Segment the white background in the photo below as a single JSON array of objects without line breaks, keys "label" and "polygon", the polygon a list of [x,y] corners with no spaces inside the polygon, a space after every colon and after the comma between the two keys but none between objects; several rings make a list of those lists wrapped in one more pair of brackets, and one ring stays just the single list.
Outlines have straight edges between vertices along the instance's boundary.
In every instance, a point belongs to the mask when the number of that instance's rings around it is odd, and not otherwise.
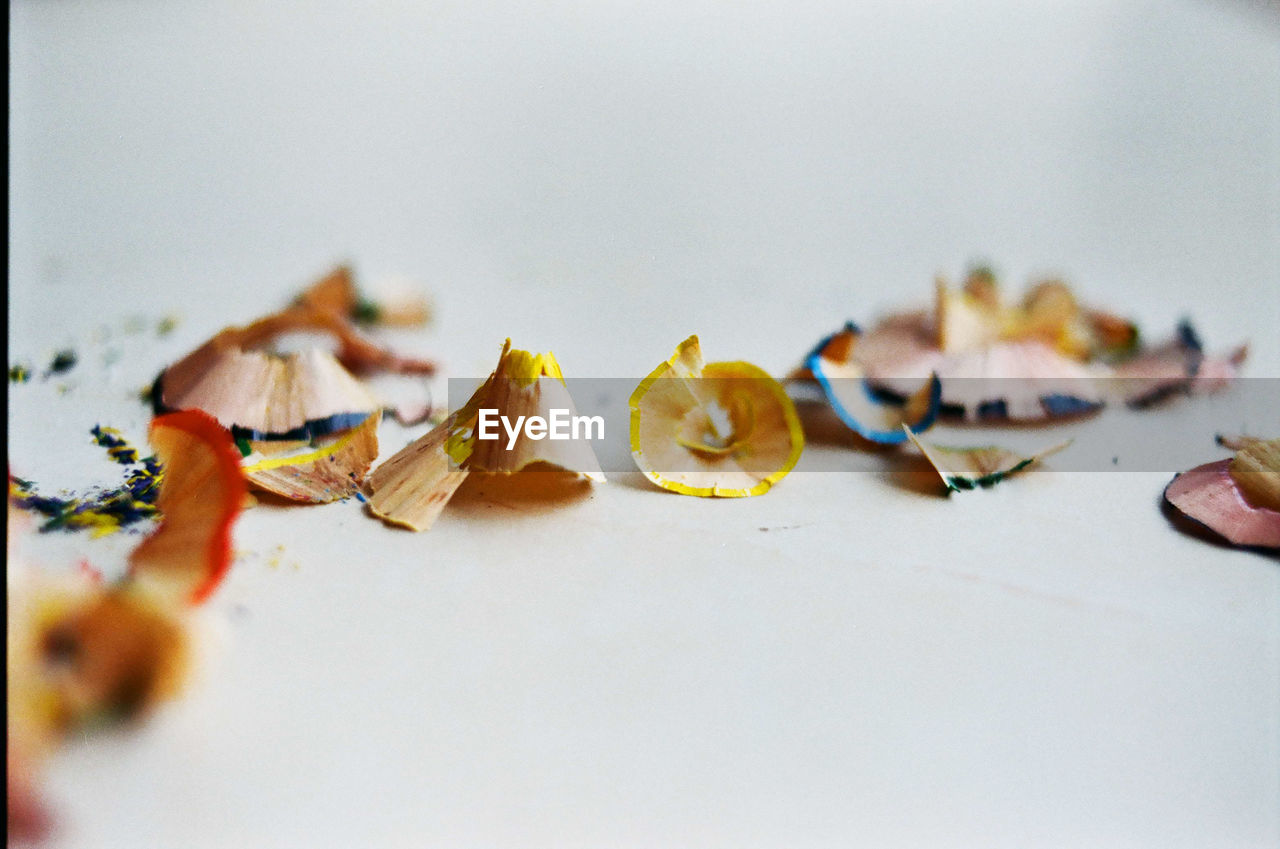
[{"label": "white background", "polygon": [[[780,374],[826,331],[929,296],[932,276],[989,257],[1015,290],[1033,273],[1063,273],[1088,300],[1136,317],[1153,338],[1190,314],[1214,349],[1251,339],[1250,376],[1280,376],[1280,17],[1249,1],[972,3],[496,3],[246,4],[19,2],[11,7],[10,359],[43,364],[57,347],[75,345],[83,361],[67,379],[10,387],[10,468],[52,489],[110,480],[117,472],[85,438],[93,423],[114,424],[141,443],[147,416],[132,395],[164,365],[219,328],[270,311],[335,261],[349,259],[369,283],[405,274],[433,293],[439,317],[428,333],[402,341],[466,377],[488,372],[502,340],[555,353],[569,376],[641,377],[695,331],[711,359],[747,359]],[[794,474],[762,499],[715,501],[668,496],[625,474],[569,504],[538,506],[476,501],[448,509],[430,534],[393,533],[349,504],[250,510],[235,531],[240,561],[203,616],[207,660],[191,692],[139,732],[73,745],[52,763],[48,784],[66,847],[381,846],[1274,846],[1280,843],[1280,572],[1275,561],[1175,533],[1156,506],[1169,472],[1041,473],[947,500],[908,484],[889,459],[813,443],[807,462],[879,472]],[[56,565],[84,555],[111,568],[135,537],[34,539],[29,556]],[[124,334],[128,316],[182,316],[172,337]],[[384,455],[409,436],[384,426]]]}]

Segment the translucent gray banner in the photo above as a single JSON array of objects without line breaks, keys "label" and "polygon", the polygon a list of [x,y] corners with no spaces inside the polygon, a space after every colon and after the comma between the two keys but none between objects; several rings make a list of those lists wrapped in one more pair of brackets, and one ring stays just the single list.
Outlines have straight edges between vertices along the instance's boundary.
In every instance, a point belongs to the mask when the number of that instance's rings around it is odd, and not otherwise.
[{"label": "translucent gray banner", "polygon": [[[1046,381],[983,379],[947,381],[935,421],[921,434],[924,440],[949,447],[1001,446],[1030,455],[1070,439],[1071,445],[1044,462],[1044,468],[1063,471],[1174,473],[1230,454],[1214,442],[1217,435],[1280,436],[1280,378],[1239,379],[1217,388],[1169,385],[1138,393],[1132,383],[1098,378],[1073,384],[1061,379]],[[701,470],[729,456],[738,467],[752,473],[769,473],[780,463],[778,443],[790,440],[784,418],[777,417],[777,383],[753,377],[678,379],[652,382],[640,403],[641,446],[652,468],[671,473]],[[513,438],[551,441],[558,436],[590,448],[603,472],[634,472],[632,398],[642,378],[571,378],[545,394],[535,385],[510,380],[499,392],[491,381],[480,405],[470,428],[457,421],[469,437],[485,430],[486,451],[514,450]],[[881,444],[861,438],[841,420],[843,411],[830,400],[870,394],[885,417],[882,433],[900,429],[900,400],[857,381],[830,381],[825,389],[810,380],[784,382],[786,395],[793,399],[806,445],[795,472],[883,471],[885,455],[913,451],[909,443]],[[449,412],[462,410],[485,378],[448,380]]]}]

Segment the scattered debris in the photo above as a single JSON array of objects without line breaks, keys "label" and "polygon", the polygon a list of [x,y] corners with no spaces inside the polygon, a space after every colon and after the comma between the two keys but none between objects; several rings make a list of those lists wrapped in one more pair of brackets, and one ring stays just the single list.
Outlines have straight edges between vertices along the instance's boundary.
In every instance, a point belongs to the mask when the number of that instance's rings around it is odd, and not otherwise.
[{"label": "scattered debris", "polygon": [[14,506],[41,514],[48,519],[38,528],[42,532],[57,530],[90,530],[94,536],[101,536],[154,517],[158,514],[156,500],[163,475],[160,463],[155,456],[138,459],[136,450],[115,430],[98,425],[91,432],[96,442],[107,449],[111,458],[120,465],[141,467],[132,469],[119,487],[108,489],[94,489],[83,495],[42,496],[32,482],[10,475],[9,486],[10,503]]},{"label": "scattered debris", "polygon": [[188,663],[187,609],[208,596],[230,565],[230,528],[245,501],[244,483],[229,435],[207,415],[186,411],[154,420],[149,435],[165,472],[157,501],[165,513],[160,525],[130,556],[128,573],[119,581],[106,585],[91,564],[81,564],[78,571],[58,580],[40,573],[17,557],[10,535],[7,611],[8,753],[8,789],[11,830],[15,804],[25,812],[21,826],[36,834],[50,823],[39,793],[40,766],[62,743],[101,728],[138,720],[181,689]]},{"label": "scattered debris", "polygon": [[137,452],[122,436],[119,431],[114,428],[95,425],[90,431],[97,445],[107,448],[109,456],[118,463],[124,465],[130,465],[137,462]]}]

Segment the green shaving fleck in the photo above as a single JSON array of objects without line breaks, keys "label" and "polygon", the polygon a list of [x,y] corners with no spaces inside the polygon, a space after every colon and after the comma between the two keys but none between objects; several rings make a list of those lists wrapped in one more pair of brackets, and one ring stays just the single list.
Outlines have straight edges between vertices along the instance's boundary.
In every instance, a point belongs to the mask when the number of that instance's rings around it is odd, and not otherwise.
[{"label": "green shaving fleck", "polygon": [[[952,492],[969,491],[978,488],[989,488],[999,483],[1009,476],[1027,467],[1038,460],[1035,456],[1024,460],[1007,469],[999,470],[977,477],[953,473],[941,473],[947,490]],[[985,450],[983,449],[970,449],[974,450]]]},{"label": "green shaving fleck", "polygon": [[996,276],[994,269],[991,265],[984,263],[979,263],[972,266],[968,271],[967,278],[995,282]]},{"label": "green shaving fleck", "polygon": [[369,324],[375,324],[380,320],[382,311],[380,306],[376,302],[365,299],[360,299],[352,309],[352,319],[360,323]]}]

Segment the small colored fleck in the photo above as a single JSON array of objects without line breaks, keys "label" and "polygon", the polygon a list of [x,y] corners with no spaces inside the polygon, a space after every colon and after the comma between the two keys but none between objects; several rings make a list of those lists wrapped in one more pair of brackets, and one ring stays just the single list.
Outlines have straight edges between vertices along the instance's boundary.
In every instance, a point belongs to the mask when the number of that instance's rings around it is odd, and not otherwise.
[{"label": "small colored fleck", "polygon": [[65,349],[56,353],[49,367],[48,374],[62,374],[74,368],[78,361],[78,357],[74,350],[69,349]]},{"label": "small colored fleck", "polygon": [[156,327],[157,336],[162,337],[169,335],[179,325],[180,319],[174,315],[168,315],[159,320]]},{"label": "small colored fleck", "polygon": [[91,432],[97,444],[108,449],[109,454],[113,460],[123,465],[129,465],[138,462],[136,450],[120,435],[117,429],[95,425]]},{"label": "small colored fleck", "polygon": [[100,585],[104,583],[104,578],[101,571],[87,560],[82,558],[77,563],[79,573],[86,577],[91,583]]},{"label": "small colored fleck", "polygon": [[18,364],[10,367],[9,372],[9,383],[25,383],[30,381],[31,377],[30,367],[24,364]]},{"label": "small colored fleck", "polygon": [[359,323],[370,324],[375,324],[379,322],[382,311],[380,306],[374,301],[362,299],[357,302],[352,309],[351,314],[352,319]]}]

